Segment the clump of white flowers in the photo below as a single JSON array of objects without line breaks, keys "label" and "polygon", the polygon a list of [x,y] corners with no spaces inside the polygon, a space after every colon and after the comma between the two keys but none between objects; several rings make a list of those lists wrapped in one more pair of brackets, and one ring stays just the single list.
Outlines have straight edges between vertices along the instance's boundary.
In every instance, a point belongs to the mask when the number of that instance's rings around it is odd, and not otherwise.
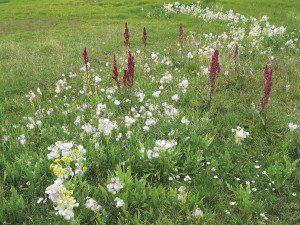
[{"label": "clump of white flowers", "polygon": [[290,131],[294,131],[299,128],[299,125],[293,123],[289,123],[288,126],[288,127]]},{"label": "clump of white flowers", "polygon": [[102,206],[97,203],[97,201],[92,198],[88,197],[86,198],[86,202],[85,204],[86,208],[87,208],[96,213],[97,212],[99,212],[102,208]]},{"label": "clump of white flowers", "polygon": [[116,208],[120,208],[121,207],[125,204],[123,200],[118,197],[116,197],[114,201],[116,202]]},{"label": "clump of white flowers", "polygon": [[235,141],[237,144],[241,144],[242,141],[250,135],[250,133],[243,130],[245,129],[239,126],[235,129],[232,129],[232,132],[235,133]]},{"label": "clump of white flowers", "polygon": [[178,200],[184,203],[186,200],[187,193],[186,192],[186,187],[184,186],[180,186],[178,189],[178,193],[179,191],[178,196]]},{"label": "clump of white flowers", "polygon": [[73,192],[65,187],[62,180],[58,178],[58,179],[55,180],[54,184],[51,185],[47,187],[45,193],[48,194],[49,199],[53,202],[54,206],[55,211],[56,209],[56,214],[61,216],[65,219],[68,220],[72,220],[74,217],[74,213],[73,209],[79,206],[79,202],[78,204],[75,199],[72,195]]},{"label": "clump of white flowers", "polygon": [[115,194],[119,192],[119,191],[123,189],[123,184],[120,178],[118,177],[114,177],[113,179],[112,177],[110,184],[107,185],[107,188],[110,193]]},{"label": "clump of white flowers", "polygon": [[[150,159],[154,158],[158,158],[159,157],[161,152],[165,152],[169,151],[178,144],[177,143],[175,140],[169,140],[171,141],[165,140],[156,140],[155,145],[155,147],[153,149],[149,150],[146,151],[147,157]],[[145,154],[145,148],[142,148],[141,151],[142,154]]]},{"label": "clump of white flowers", "polygon": [[53,145],[47,148],[50,152],[48,155],[48,159],[52,161],[50,168],[54,175],[57,177],[53,184],[47,187],[45,192],[53,203],[57,215],[61,215],[64,219],[69,220],[73,219],[74,215],[73,208],[78,207],[80,203],[77,203],[75,199],[72,195],[72,190],[68,190],[64,183],[70,185],[68,178],[81,175],[87,169],[83,166],[86,159],[85,156],[86,151],[82,145],[77,145],[72,142],[64,142],[58,141]]},{"label": "clump of white flowers", "polygon": [[194,212],[193,211],[193,215],[195,218],[199,218],[203,217],[203,212],[200,208],[196,208]]},{"label": "clump of white flowers", "polygon": [[116,121],[112,121],[107,118],[100,118],[98,124],[98,128],[99,132],[106,136],[110,136],[112,132],[114,129],[118,129],[118,126]]}]

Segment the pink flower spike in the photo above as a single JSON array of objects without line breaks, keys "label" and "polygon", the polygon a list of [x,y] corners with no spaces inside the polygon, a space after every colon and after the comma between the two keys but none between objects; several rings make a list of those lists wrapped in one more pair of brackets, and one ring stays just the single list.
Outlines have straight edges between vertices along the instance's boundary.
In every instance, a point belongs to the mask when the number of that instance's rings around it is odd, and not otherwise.
[{"label": "pink flower spike", "polygon": [[83,57],[84,55],[84,62],[86,69],[87,72],[88,70],[88,65],[89,61],[88,58],[88,54],[86,48],[84,48]]},{"label": "pink flower spike", "polygon": [[118,71],[116,59],[116,56],[114,55],[113,70],[113,74],[112,78],[116,81],[116,85],[119,90],[120,88],[120,83],[118,75]]},{"label": "pink flower spike", "polygon": [[184,28],[182,24],[180,24],[179,29],[179,41],[182,48],[184,36]]},{"label": "pink flower spike", "polygon": [[215,50],[214,54],[213,52],[210,68],[210,102],[212,99],[212,97],[214,93],[215,85],[217,76],[220,72],[219,57],[219,51],[217,50]]},{"label": "pink flower spike", "polygon": [[146,53],[147,39],[147,32],[146,27],[144,27],[142,39],[144,48],[144,52]]},{"label": "pink flower spike", "polygon": [[271,68],[266,64],[264,71],[265,82],[264,89],[264,97],[262,99],[262,105],[261,112],[267,105],[269,100],[272,87],[272,77],[273,73]]},{"label": "pink flower spike", "polygon": [[128,26],[127,22],[125,23],[124,38],[124,43],[128,50],[129,50],[130,44],[130,38]]}]

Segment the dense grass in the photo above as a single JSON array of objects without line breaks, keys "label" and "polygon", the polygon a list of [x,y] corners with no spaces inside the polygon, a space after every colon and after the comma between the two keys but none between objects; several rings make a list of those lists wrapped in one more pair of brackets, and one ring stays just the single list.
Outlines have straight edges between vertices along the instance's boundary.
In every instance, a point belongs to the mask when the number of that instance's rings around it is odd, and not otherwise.
[{"label": "dense grass", "polygon": [[[274,75],[273,90],[267,112],[267,132],[258,117],[250,111],[251,102],[259,103],[263,90],[262,69],[266,60],[263,56],[255,55],[252,59],[255,76],[240,77],[235,75],[221,76],[214,104],[209,112],[205,109],[207,80],[203,78],[195,78],[191,71],[198,69],[197,59],[183,67],[182,74],[176,74],[179,81],[182,75],[190,80],[189,92],[193,93],[179,103],[179,108],[193,121],[191,127],[182,134],[191,138],[191,143],[179,145],[179,152],[187,148],[183,166],[185,173],[190,173],[194,180],[191,190],[193,198],[189,204],[202,196],[201,206],[205,215],[203,223],[212,224],[261,224],[266,223],[256,214],[264,210],[273,224],[299,224],[299,167],[297,163],[300,153],[299,132],[291,133],[287,131],[287,123],[292,122],[300,124],[300,84],[299,53],[291,51],[283,52],[276,49],[277,43],[269,43],[274,49],[275,61],[273,65]],[[189,16],[178,15],[160,16],[162,4],[166,1],[140,1],[54,0],[50,2],[45,0],[0,0],[0,125],[6,128],[18,123],[21,118],[31,113],[31,106],[24,102],[24,96],[30,89],[42,88],[44,101],[52,95],[51,89],[61,74],[76,71],[82,66],[82,48],[88,48],[91,65],[96,68],[104,68],[104,72],[100,75],[106,84],[113,84],[111,77],[111,68],[106,68],[105,64],[112,61],[112,54],[124,55],[123,36],[124,23],[128,22],[130,27],[132,50],[141,49],[141,30],[146,25],[149,33],[149,50],[163,52],[165,48],[173,58],[177,58],[178,24],[183,23],[187,31],[192,30],[199,34],[213,32],[219,34],[224,31],[224,23],[220,22],[207,23]],[[46,122],[49,132],[45,136],[37,134],[36,145],[24,148],[14,143],[8,144],[0,143],[0,200],[2,220],[14,224],[34,224],[65,223],[52,213],[53,209],[50,203],[36,205],[37,198],[43,195],[44,190],[51,182],[46,155],[48,146],[59,140],[61,135],[54,126],[71,121],[59,116],[57,121],[50,120]],[[245,15],[259,17],[267,14],[270,18],[270,22],[288,27],[288,33],[299,28],[300,19],[299,15],[300,3],[295,0],[286,2],[278,0],[248,1],[216,0],[202,2],[205,5],[222,10],[232,9]],[[179,209],[172,204],[176,198],[176,188],[169,193],[169,186],[163,178],[152,184],[158,189],[147,189],[150,199],[143,203],[161,209],[160,213],[155,212],[142,218],[139,214],[120,216],[119,223],[138,224],[156,223],[161,224],[184,223],[184,207]],[[112,144],[103,143],[104,156],[93,152],[89,154],[90,169],[87,176],[90,183],[105,183],[121,161],[135,154],[133,148],[118,156],[118,151],[125,148],[116,143]],[[244,182],[255,178],[262,188],[274,179],[276,184],[276,191],[251,195],[244,189],[234,184],[237,176]],[[232,140],[231,129],[238,125],[246,128],[251,132],[250,140],[242,147],[236,145]],[[258,172],[254,167],[254,160],[259,160],[265,170],[270,171],[270,180],[256,177]],[[228,203],[237,199],[239,203],[244,201],[240,208],[234,209],[231,217],[224,216],[224,210],[229,208]],[[153,90],[143,81],[141,68],[138,68],[137,86],[149,92]],[[212,162],[221,180],[215,181],[208,165],[204,170],[201,165],[207,161]],[[143,186],[142,179],[129,184],[137,189],[137,193],[142,193]],[[166,133],[168,125],[163,123],[154,133]],[[142,165],[132,164],[133,172],[146,170]],[[225,51],[220,61],[225,66],[230,54]],[[80,216],[81,222],[88,223],[89,218],[83,218],[87,215],[85,211]],[[141,140],[152,140],[155,134],[149,136],[141,134]],[[117,219],[104,215],[107,221],[116,223]],[[141,207],[141,215],[147,215],[148,208]],[[287,93],[284,87],[291,83],[291,91]],[[213,143],[206,148],[206,142],[213,137]],[[101,196],[100,191],[94,187],[95,196]],[[133,179],[127,174],[121,174],[127,180]],[[167,164],[172,170],[172,158]],[[142,174],[136,173],[136,179],[142,178]],[[93,163],[92,159],[96,159],[103,164]],[[210,122],[200,121],[207,116]],[[80,187],[83,191],[87,184],[83,183]],[[163,69],[159,68],[157,73],[164,73]],[[9,129],[13,134],[18,132],[13,129]],[[180,1],[184,3],[191,3],[195,1]],[[133,205],[129,212],[135,212]],[[138,145],[139,140],[134,140],[134,144]],[[27,180],[31,182],[30,186],[26,185]],[[152,17],[146,17],[151,11]],[[247,68],[246,58],[243,62]],[[111,215],[121,215],[115,212]],[[297,193],[296,197],[291,193]]]}]

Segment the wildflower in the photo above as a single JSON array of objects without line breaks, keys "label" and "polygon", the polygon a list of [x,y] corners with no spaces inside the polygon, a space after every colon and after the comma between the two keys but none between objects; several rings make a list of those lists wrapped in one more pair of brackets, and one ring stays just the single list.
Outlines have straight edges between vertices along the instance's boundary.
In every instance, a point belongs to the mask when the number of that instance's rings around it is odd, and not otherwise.
[{"label": "wildflower", "polygon": [[125,24],[124,37],[124,43],[128,50],[129,50],[130,46],[130,42],[129,41],[130,37],[128,27],[127,21]]},{"label": "wildflower", "polygon": [[108,191],[112,193],[112,194],[116,194],[117,193],[121,190],[123,189],[123,184],[119,177],[114,177],[113,179],[112,177],[110,184],[107,185]]},{"label": "wildflower", "polygon": [[85,204],[86,208],[87,208],[96,213],[97,212],[99,212],[102,208],[102,206],[101,206],[93,199],[89,197],[86,198],[86,202]]},{"label": "wildflower", "polygon": [[147,39],[147,32],[146,27],[144,27],[142,39],[143,44],[144,48],[144,53],[146,53]]},{"label": "wildflower", "polygon": [[135,67],[134,58],[129,50],[127,61],[128,66],[127,70],[124,70],[123,83],[125,88],[126,87],[132,87],[134,83],[134,73]]},{"label": "wildflower", "polygon": [[116,59],[116,56],[114,55],[113,70],[113,74],[112,78],[116,81],[116,85],[119,90],[120,88],[120,81],[118,75],[118,71]]},{"label": "wildflower", "polygon": [[123,200],[117,197],[116,197],[114,201],[116,202],[116,207],[119,208],[123,206],[125,204]]},{"label": "wildflower", "polygon": [[185,117],[184,116],[181,120],[181,123],[188,125],[189,125],[190,121]]},{"label": "wildflower", "polygon": [[120,101],[116,99],[115,98],[114,103],[117,107],[118,106],[120,105]]},{"label": "wildflower", "polygon": [[17,138],[21,145],[25,145],[26,143],[26,138],[24,134],[21,135]]},{"label": "wildflower", "polygon": [[88,49],[84,48],[84,53],[83,51],[84,60],[85,70],[87,73],[88,69],[89,60],[88,57],[87,50]]},{"label": "wildflower", "polygon": [[187,193],[186,192],[186,187],[182,186],[181,185],[178,189],[178,193],[179,191],[178,196],[178,200],[184,203],[186,200]]},{"label": "wildflower", "polygon": [[176,94],[172,96],[172,100],[177,101],[179,100],[179,98],[178,94]]},{"label": "wildflower", "polygon": [[114,129],[118,129],[118,126],[116,121],[110,121],[109,119],[105,118],[100,118],[98,122],[98,129],[100,133],[104,133],[102,134],[106,136],[112,135],[111,134]]},{"label": "wildflower", "polygon": [[242,141],[250,135],[250,133],[245,131],[244,130],[244,129],[238,126],[237,129],[232,129],[232,132],[235,133],[235,141],[237,144],[241,144]]},{"label": "wildflower", "polygon": [[46,188],[46,189],[45,193],[48,194],[49,199],[52,201],[55,206],[54,209],[57,211],[56,214],[60,215],[65,218],[64,219],[68,220],[72,220],[74,217],[74,213],[73,209],[79,206],[80,205],[76,201],[72,195],[73,191],[66,189],[61,179],[57,179],[53,184]]},{"label": "wildflower", "polygon": [[293,131],[299,128],[299,125],[293,123],[289,123],[288,126],[289,130],[292,131]]},{"label": "wildflower", "polygon": [[210,71],[210,102],[211,102],[214,92],[217,75],[220,73],[219,56],[219,51],[217,50],[215,50],[214,55],[213,53],[211,62]]},{"label": "wildflower", "polygon": [[182,49],[183,44],[184,34],[184,28],[182,24],[180,24],[179,29],[179,42]]},{"label": "wildflower", "polygon": [[184,79],[186,80],[181,80],[183,81],[179,83],[179,87],[187,88],[189,84],[188,80]]},{"label": "wildflower", "polygon": [[153,93],[152,96],[155,96],[153,97],[158,98],[160,96],[161,92],[162,91],[157,91]]},{"label": "wildflower", "polygon": [[261,111],[265,108],[269,100],[270,96],[270,94],[272,86],[272,69],[267,66],[269,65],[266,65],[264,71],[265,83],[264,92],[264,96],[262,100],[262,106]]},{"label": "wildflower", "polygon": [[127,116],[125,116],[125,125],[126,127],[130,127],[135,121],[135,119]]},{"label": "wildflower", "polygon": [[189,59],[193,59],[194,57],[191,52],[188,52],[187,57]]},{"label": "wildflower", "polygon": [[193,215],[195,218],[199,218],[203,217],[203,212],[200,208],[196,208],[193,214]]},{"label": "wildflower", "polygon": [[190,184],[192,180],[192,178],[191,177],[187,175],[187,176],[184,177],[184,181]]}]

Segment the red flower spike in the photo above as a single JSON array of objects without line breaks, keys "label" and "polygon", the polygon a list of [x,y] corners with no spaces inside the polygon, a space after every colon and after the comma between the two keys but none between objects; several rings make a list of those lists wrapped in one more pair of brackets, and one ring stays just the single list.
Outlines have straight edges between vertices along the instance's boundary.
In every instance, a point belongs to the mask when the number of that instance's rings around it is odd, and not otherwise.
[{"label": "red flower spike", "polygon": [[124,42],[125,46],[129,49],[130,45],[130,38],[128,26],[127,22],[125,23],[124,38]]},{"label": "red flower spike", "polygon": [[84,48],[83,57],[84,55],[84,62],[86,69],[87,72],[88,70],[88,62],[89,64],[88,56],[86,48]]},{"label": "red flower spike", "polygon": [[271,68],[270,69],[268,65],[266,65],[264,71],[265,82],[264,89],[264,97],[262,99],[262,106],[261,111],[265,108],[269,100],[272,87],[272,78],[273,72]]},{"label": "red flower spike", "polygon": [[183,45],[184,33],[184,28],[182,24],[180,24],[179,29],[179,40],[181,47]]},{"label": "red flower spike", "polygon": [[127,58],[128,64],[127,77],[127,81],[129,86],[132,87],[134,83],[134,74],[135,70],[134,72],[135,68],[134,57],[132,55],[130,51],[129,50],[128,56],[128,60]]},{"label": "red flower spike", "polygon": [[210,98],[211,100],[214,93],[215,85],[215,84],[217,76],[220,72],[219,57],[219,51],[217,50],[215,50],[214,54],[213,52],[210,68]]},{"label": "red flower spike", "polygon": [[113,74],[112,78],[116,81],[116,85],[119,90],[120,88],[120,83],[118,75],[118,71],[116,59],[116,56],[114,55],[113,70]]},{"label": "red flower spike", "polygon": [[127,87],[127,70],[124,70],[123,83],[124,87]]},{"label": "red flower spike", "polygon": [[143,44],[144,48],[144,52],[146,52],[147,40],[147,32],[146,27],[144,27],[142,39]]}]

